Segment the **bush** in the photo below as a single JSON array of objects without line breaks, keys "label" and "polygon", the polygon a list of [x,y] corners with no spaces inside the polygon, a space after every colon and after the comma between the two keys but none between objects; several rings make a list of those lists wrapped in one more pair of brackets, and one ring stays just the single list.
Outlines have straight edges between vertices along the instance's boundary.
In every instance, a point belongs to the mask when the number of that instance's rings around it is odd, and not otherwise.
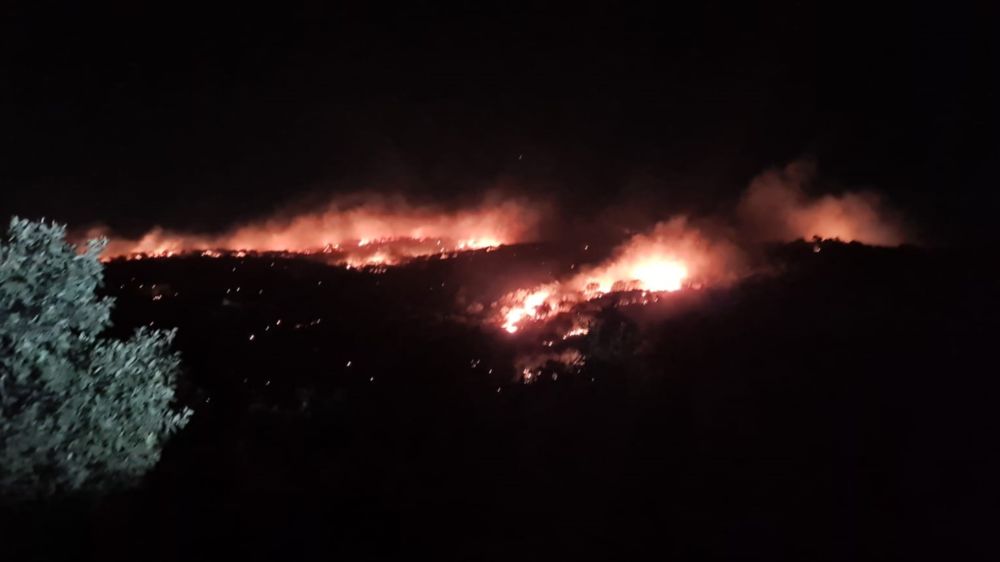
[{"label": "bush", "polygon": [[102,265],[98,258],[105,241],[90,241],[83,253],[65,240],[65,227],[13,218],[6,241],[0,241],[0,486],[4,495],[16,498],[33,498],[73,492],[98,493],[133,483],[157,463],[165,438],[186,424],[191,411],[175,408],[173,387],[180,365],[178,356],[170,350],[174,332],[140,329],[131,340],[123,341],[98,337],[109,327],[113,298],[98,298],[95,292],[102,282]]},{"label": "bush", "polygon": [[588,352],[593,360],[608,362],[620,362],[634,357],[640,343],[639,330],[636,323],[620,312],[611,307],[601,311],[592,321],[587,336]]}]

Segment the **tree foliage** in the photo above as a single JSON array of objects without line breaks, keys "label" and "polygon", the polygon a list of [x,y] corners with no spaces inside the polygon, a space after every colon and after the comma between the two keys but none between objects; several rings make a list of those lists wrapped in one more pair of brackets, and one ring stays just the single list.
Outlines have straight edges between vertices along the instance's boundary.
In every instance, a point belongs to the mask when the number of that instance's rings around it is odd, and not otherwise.
[{"label": "tree foliage", "polygon": [[128,341],[100,337],[109,325],[113,299],[97,297],[96,291],[102,282],[102,265],[98,257],[105,241],[90,241],[84,253],[66,241],[64,226],[13,218],[6,241],[0,241],[0,486],[4,495],[16,497],[36,497],[69,492],[98,492],[132,483],[157,463],[165,438],[186,424],[190,411],[174,407],[174,384],[180,365],[178,356],[169,349],[175,332],[141,329]]}]

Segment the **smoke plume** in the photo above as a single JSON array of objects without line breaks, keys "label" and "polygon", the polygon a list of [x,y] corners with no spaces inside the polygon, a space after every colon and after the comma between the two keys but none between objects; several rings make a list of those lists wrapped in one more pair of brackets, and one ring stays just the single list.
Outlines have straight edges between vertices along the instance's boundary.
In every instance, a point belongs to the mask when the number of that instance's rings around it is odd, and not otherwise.
[{"label": "smoke plume", "polygon": [[904,230],[899,220],[887,209],[878,195],[871,192],[854,192],[810,198],[805,191],[815,179],[815,169],[810,163],[791,163],[782,170],[768,170],[754,178],[742,197],[737,209],[737,215],[743,227],[752,238],[762,241],[785,241],[797,239],[809,239],[816,236],[826,239],[837,239],[848,242],[855,241],[871,245],[894,246],[905,242]]},{"label": "smoke plume", "polygon": [[[399,197],[361,195],[332,201],[320,210],[267,219],[240,226],[219,235],[203,235],[174,232],[156,227],[137,240],[113,238],[104,255],[111,257],[136,255],[165,256],[196,251],[316,252],[325,252],[343,256],[343,262],[350,264],[392,264],[409,257],[492,247],[531,240],[535,236],[541,213],[539,206],[522,200],[488,197],[478,206],[456,209],[433,205],[414,205]],[[102,232],[90,231],[91,236]]]}]

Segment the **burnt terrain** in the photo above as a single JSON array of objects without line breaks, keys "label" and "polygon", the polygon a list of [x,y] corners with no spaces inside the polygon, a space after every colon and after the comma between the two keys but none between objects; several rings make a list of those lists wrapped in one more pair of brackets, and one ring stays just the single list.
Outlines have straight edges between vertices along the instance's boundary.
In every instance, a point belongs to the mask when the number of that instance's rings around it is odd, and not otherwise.
[{"label": "burnt terrain", "polygon": [[798,560],[987,559],[996,494],[997,267],[983,252],[908,248],[882,249],[829,242],[775,246],[766,257],[771,269],[734,286],[671,295],[656,305],[633,307],[604,303],[588,336],[569,341],[589,357],[580,370],[548,365],[531,385],[520,381],[514,365],[518,354],[539,346],[534,333],[508,335],[468,311],[506,291],[505,278],[530,283],[564,271],[579,258],[544,246],[519,246],[426,260],[380,271],[347,270],[315,259],[275,255],[196,257],[110,262],[104,291],[117,298],[114,335],[125,336],[140,324],[178,328],[176,347],[185,360],[179,398],[196,412],[189,426],[171,440],[159,465],[140,488],[83,508],[10,521],[7,530],[35,545],[13,553],[39,555],[36,538],[68,528],[72,538],[50,543],[46,555],[95,560],[302,559],[575,560],[629,559],[659,552],[658,558],[684,560],[781,559]]}]

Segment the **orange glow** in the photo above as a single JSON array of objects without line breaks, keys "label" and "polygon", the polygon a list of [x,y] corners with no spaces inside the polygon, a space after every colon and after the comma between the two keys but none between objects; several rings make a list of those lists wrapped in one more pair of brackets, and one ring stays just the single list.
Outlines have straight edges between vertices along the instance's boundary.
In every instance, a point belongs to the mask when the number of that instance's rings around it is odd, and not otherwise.
[{"label": "orange glow", "polygon": [[[369,197],[362,200],[335,202],[322,211],[303,213],[287,218],[276,218],[251,223],[218,235],[189,234],[154,228],[136,241],[112,237],[104,254],[104,258],[166,257],[183,253],[199,252],[204,257],[219,257],[222,253],[275,252],[329,254],[332,261],[358,267],[373,265],[393,265],[414,257],[435,255],[448,256],[460,251],[487,249],[532,239],[539,219],[538,207],[516,200],[490,200],[476,207],[455,210],[429,206],[413,206],[398,198]],[[91,231],[91,237],[102,233]]]},{"label": "orange glow", "polygon": [[502,326],[508,333],[514,333],[518,331],[520,323],[527,319],[537,319],[541,313],[540,308],[545,305],[552,294],[552,289],[544,288],[540,288],[526,293],[512,304],[504,314]]},{"label": "orange glow", "polygon": [[632,270],[631,276],[639,281],[641,289],[649,291],[664,291],[671,292],[680,290],[683,282],[687,277],[687,268],[682,263],[666,260],[653,259],[648,261],[638,263]]},{"label": "orange glow", "polygon": [[[646,304],[659,301],[657,294],[676,292],[689,287],[698,289],[708,283],[720,284],[735,279],[742,271],[741,254],[733,245],[724,240],[712,238],[699,229],[690,225],[686,218],[680,217],[658,224],[647,233],[635,235],[618,248],[609,259],[595,266],[588,267],[566,280],[508,293],[496,305],[500,312],[498,323],[507,333],[515,333],[527,323],[543,322],[572,309],[575,305],[614,293],[641,292],[641,297],[627,298],[627,304]],[[564,338],[587,334],[587,327],[577,325]]]},{"label": "orange glow", "polygon": [[847,242],[855,241],[873,245],[896,246],[906,241],[905,230],[899,220],[883,203],[877,194],[869,192],[849,192],[836,195],[829,194],[814,198],[808,196],[806,188],[814,181],[815,170],[810,164],[795,162],[780,170],[769,170],[756,177],[743,195],[738,208],[739,216],[754,238],[769,241],[820,238],[841,240]]},{"label": "orange glow", "polygon": [[591,298],[612,292],[628,291],[673,292],[680,290],[696,280],[709,279],[717,282],[734,273],[738,267],[739,252],[730,243],[710,237],[700,229],[691,225],[685,217],[677,217],[656,225],[648,232],[634,236],[616,250],[611,258],[595,267],[584,268],[568,282],[569,286]]}]

